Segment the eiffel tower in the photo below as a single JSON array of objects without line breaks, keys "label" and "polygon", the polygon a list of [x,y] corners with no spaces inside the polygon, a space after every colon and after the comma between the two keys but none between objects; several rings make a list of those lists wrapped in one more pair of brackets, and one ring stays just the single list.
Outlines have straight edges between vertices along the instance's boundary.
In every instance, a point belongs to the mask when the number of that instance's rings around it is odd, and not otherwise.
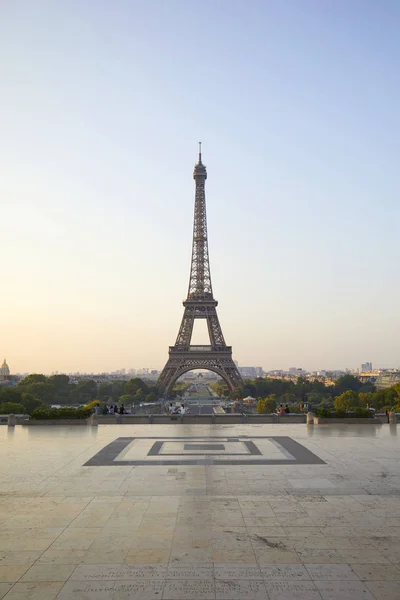
[{"label": "eiffel tower", "polygon": [[[218,303],[213,296],[210,271],[208,247],[205,192],[205,181],[207,177],[206,166],[202,163],[201,146],[200,142],[199,147],[199,158],[194,170],[193,177],[195,181],[195,198],[193,240],[190,278],[187,299],[183,302],[184,312],[178,335],[174,346],[169,346],[169,358],[158,380],[158,385],[167,395],[178,378],[187,371],[198,369],[206,369],[214,372],[223,378],[231,390],[244,382],[232,358],[232,347],[226,345],[216,310]],[[210,345],[191,345],[192,333],[195,319],[206,319],[210,341]]]}]

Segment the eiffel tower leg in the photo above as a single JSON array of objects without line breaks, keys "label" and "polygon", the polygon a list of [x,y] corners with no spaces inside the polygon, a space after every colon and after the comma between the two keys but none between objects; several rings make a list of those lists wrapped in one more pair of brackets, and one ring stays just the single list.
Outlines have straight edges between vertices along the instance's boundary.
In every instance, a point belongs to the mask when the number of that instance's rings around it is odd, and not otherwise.
[{"label": "eiffel tower leg", "polygon": [[174,384],[179,377],[179,367],[174,359],[169,359],[163,369],[159,377],[157,382],[157,386],[164,391],[166,396],[171,390]]},{"label": "eiffel tower leg", "polygon": [[207,315],[207,323],[210,340],[212,346],[225,346],[225,342],[222,331],[219,321],[216,309],[215,307],[208,307],[206,315]]},{"label": "eiffel tower leg", "polygon": [[180,327],[176,341],[175,346],[189,346],[191,339],[193,330],[195,314],[195,307],[190,306],[186,306],[184,312]]}]

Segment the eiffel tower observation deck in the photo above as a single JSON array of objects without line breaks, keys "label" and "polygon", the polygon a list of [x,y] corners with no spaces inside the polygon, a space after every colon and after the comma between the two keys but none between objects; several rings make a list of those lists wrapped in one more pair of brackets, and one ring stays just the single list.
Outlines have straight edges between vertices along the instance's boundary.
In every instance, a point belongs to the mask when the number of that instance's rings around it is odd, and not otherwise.
[{"label": "eiffel tower observation deck", "polygon": [[[187,299],[183,302],[184,310],[183,317],[175,344],[169,348],[169,358],[158,380],[159,387],[165,390],[167,395],[178,378],[186,372],[195,369],[206,369],[214,372],[223,378],[231,390],[244,382],[232,358],[232,347],[226,345],[216,310],[218,303],[214,298],[212,288],[209,259],[205,191],[205,182],[207,178],[206,168],[202,161],[201,142],[199,148],[199,157],[194,169],[193,177],[195,181],[195,202],[191,267]],[[210,345],[191,345],[191,341],[195,319],[206,319]]]}]

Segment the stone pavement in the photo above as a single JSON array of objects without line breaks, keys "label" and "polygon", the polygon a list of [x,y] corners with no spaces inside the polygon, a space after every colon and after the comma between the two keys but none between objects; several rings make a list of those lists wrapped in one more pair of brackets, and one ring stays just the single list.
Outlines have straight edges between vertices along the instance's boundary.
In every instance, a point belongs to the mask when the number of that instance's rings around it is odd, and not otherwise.
[{"label": "stone pavement", "polygon": [[106,425],[98,427],[0,427],[0,597],[9,600],[118,600],[122,599],[153,600],[265,600],[400,600],[400,449],[396,425],[314,426],[290,425]]}]

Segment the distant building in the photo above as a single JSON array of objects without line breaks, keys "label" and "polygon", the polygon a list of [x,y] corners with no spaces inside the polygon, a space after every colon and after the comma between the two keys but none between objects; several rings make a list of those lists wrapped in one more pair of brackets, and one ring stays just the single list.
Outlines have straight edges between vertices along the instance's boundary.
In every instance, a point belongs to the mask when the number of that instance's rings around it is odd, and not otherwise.
[{"label": "distant building", "polygon": [[361,364],[360,372],[362,373],[363,372],[372,371],[372,363],[370,362],[366,362]]},{"label": "distant building", "polygon": [[262,373],[263,374],[263,371],[261,367],[238,367],[239,373],[243,376],[241,377],[250,378],[255,378],[261,376],[263,376],[259,374]]},{"label": "distant building", "polygon": [[303,368],[302,368],[293,367],[289,368],[289,375],[302,376],[307,374],[307,370],[306,372]]},{"label": "distant building", "polygon": [[11,379],[10,374],[10,370],[6,362],[6,359],[4,359],[4,361],[1,367],[0,368],[0,381],[8,381]]},{"label": "distant building", "polygon": [[385,372],[387,373],[382,373],[377,377],[375,381],[375,385],[377,389],[383,389],[391,387],[396,384],[400,382],[400,372]]},{"label": "distant building", "polygon": [[189,371],[182,375],[182,379],[186,381],[189,380],[194,380],[196,376],[195,375],[193,372]]}]

